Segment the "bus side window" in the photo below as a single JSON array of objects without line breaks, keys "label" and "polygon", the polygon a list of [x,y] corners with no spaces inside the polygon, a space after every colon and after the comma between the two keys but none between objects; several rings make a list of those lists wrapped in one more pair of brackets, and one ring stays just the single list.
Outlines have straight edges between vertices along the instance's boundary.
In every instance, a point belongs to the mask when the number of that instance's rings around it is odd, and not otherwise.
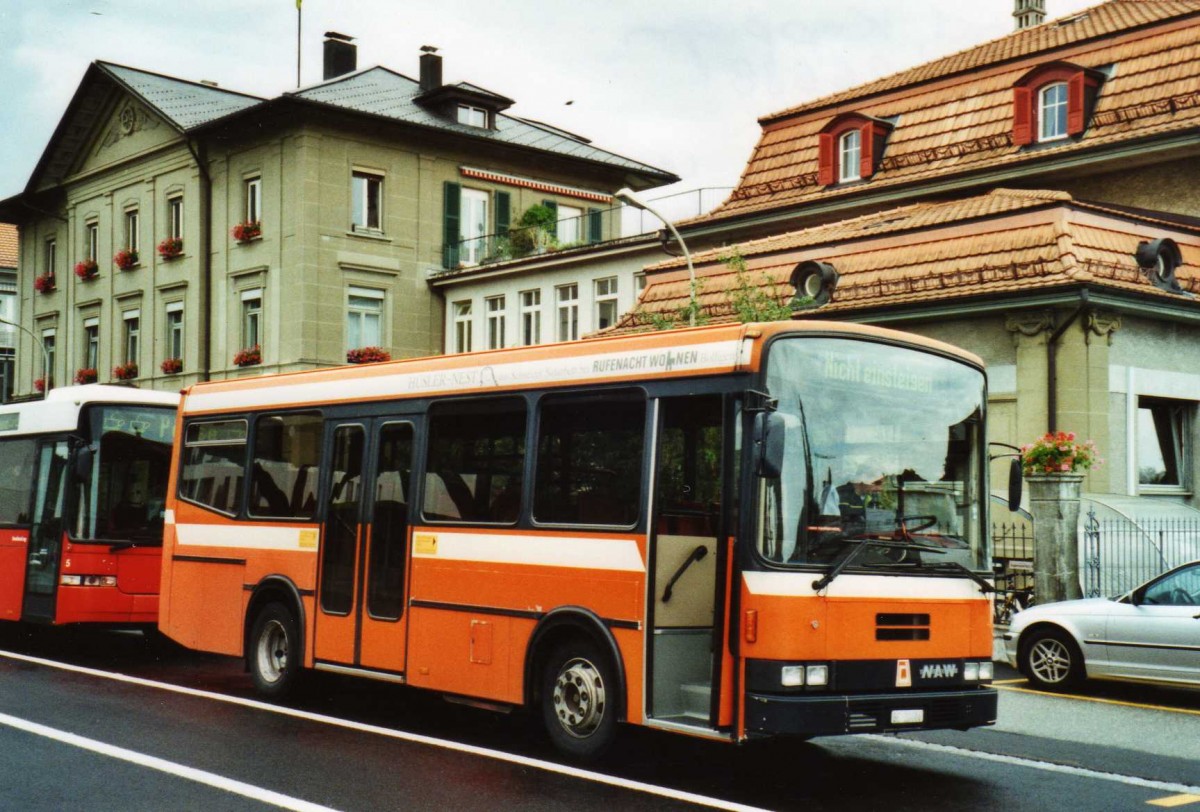
[{"label": "bus side window", "polygon": [[513,524],[520,515],[525,448],[526,408],[523,399],[511,398],[439,403],[432,406],[429,413],[429,437],[423,505],[423,516],[428,520]]},{"label": "bus side window", "polygon": [[179,497],[232,515],[238,512],[241,486],[246,457],[247,422],[242,419],[189,423],[185,432],[183,460],[178,489]]},{"label": "bus side window", "polygon": [[311,474],[320,464],[323,423],[318,412],[262,416],[256,421],[249,512],[257,517],[312,519],[316,509],[315,492],[316,476]]}]

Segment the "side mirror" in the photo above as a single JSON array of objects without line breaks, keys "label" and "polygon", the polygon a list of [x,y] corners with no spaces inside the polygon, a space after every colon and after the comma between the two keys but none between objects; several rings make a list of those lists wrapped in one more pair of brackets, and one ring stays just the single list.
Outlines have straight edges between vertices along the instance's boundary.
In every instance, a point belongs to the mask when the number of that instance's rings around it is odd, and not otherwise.
[{"label": "side mirror", "polygon": [[90,446],[83,445],[74,449],[72,462],[74,474],[76,479],[81,481],[86,480],[91,476],[94,457],[94,452]]},{"label": "side mirror", "polygon": [[754,416],[753,440],[756,457],[755,474],[762,478],[776,478],[781,475],[784,455],[785,425],[783,416],[775,412],[760,412]]},{"label": "side mirror", "polygon": [[1022,471],[1021,463],[1019,459],[1013,459],[1010,464],[1009,478],[1008,483],[1008,507],[1010,511],[1015,512],[1020,508],[1023,484]]}]

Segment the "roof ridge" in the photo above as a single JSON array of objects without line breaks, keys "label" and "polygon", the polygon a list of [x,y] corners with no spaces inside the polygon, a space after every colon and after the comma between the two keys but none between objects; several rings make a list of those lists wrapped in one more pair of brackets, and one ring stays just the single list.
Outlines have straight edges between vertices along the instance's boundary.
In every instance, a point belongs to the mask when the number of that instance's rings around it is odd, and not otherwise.
[{"label": "roof ridge", "polygon": [[268,97],[223,87],[217,84],[210,84],[203,81],[192,80],[120,63],[97,59],[92,63],[140,97],[145,98],[142,94],[131,88],[118,76],[114,76],[110,68],[116,68],[135,72],[143,75],[156,77],[178,83],[261,101],[267,101]]},{"label": "roof ridge", "polygon": [[386,66],[379,64],[359,69],[323,80],[319,82],[282,92],[279,96],[299,96],[310,91],[331,86],[377,71],[382,71],[406,80],[415,84],[419,84],[417,80]]},{"label": "roof ridge", "polygon": [[988,192],[988,196],[1000,196],[1038,200],[1072,202],[1074,199],[1070,193],[1065,191],[1048,189],[1024,189],[997,187]]}]

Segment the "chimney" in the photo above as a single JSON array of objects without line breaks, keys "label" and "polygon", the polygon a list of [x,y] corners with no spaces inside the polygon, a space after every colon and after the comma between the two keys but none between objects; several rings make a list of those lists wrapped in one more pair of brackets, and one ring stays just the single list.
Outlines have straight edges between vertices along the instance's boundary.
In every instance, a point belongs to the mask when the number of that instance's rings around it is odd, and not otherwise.
[{"label": "chimney", "polygon": [[426,45],[421,47],[422,54],[420,58],[420,88],[422,92],[429,92],[442,86],[442,58],[436,54],[437,48],[434,46]]},{"label": "chimney", "polygon": [[1045,18],[1045,0],[1014,0],[1014,7],[1015,31],[1043,24]]},{"label": "chimney", "polygon": [[331,31],[325,33],[323,61],[323,81],[353,72],[357,69],[357,47],[352,43],[353,37]]}]

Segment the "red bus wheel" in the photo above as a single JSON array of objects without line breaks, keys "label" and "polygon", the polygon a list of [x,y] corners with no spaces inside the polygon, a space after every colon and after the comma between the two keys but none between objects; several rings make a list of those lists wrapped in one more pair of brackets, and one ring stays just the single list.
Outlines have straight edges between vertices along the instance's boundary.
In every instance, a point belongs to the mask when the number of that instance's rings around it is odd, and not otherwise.
[{"label": "red bus wheel", "polygon": [[282,698],[293,690],[299,676],[300,664],[296,659],[299,653],[297,624],[292,612],[278,602],[265,605],[256,617],[250,636],[248,657],[249,667],[256,690],[259,694],[274,699]]},{"label": "red bus wheel", "polygon": [[615,738],[617,697],[613,695],[617,682],[608,660],[595,645],[587,641],[580,640],[566,642],[555,647],[545,662],[541,686],[541,709],[544,726],[553,745],[569,756],[582,759],[592,759],[601,755]]}]

